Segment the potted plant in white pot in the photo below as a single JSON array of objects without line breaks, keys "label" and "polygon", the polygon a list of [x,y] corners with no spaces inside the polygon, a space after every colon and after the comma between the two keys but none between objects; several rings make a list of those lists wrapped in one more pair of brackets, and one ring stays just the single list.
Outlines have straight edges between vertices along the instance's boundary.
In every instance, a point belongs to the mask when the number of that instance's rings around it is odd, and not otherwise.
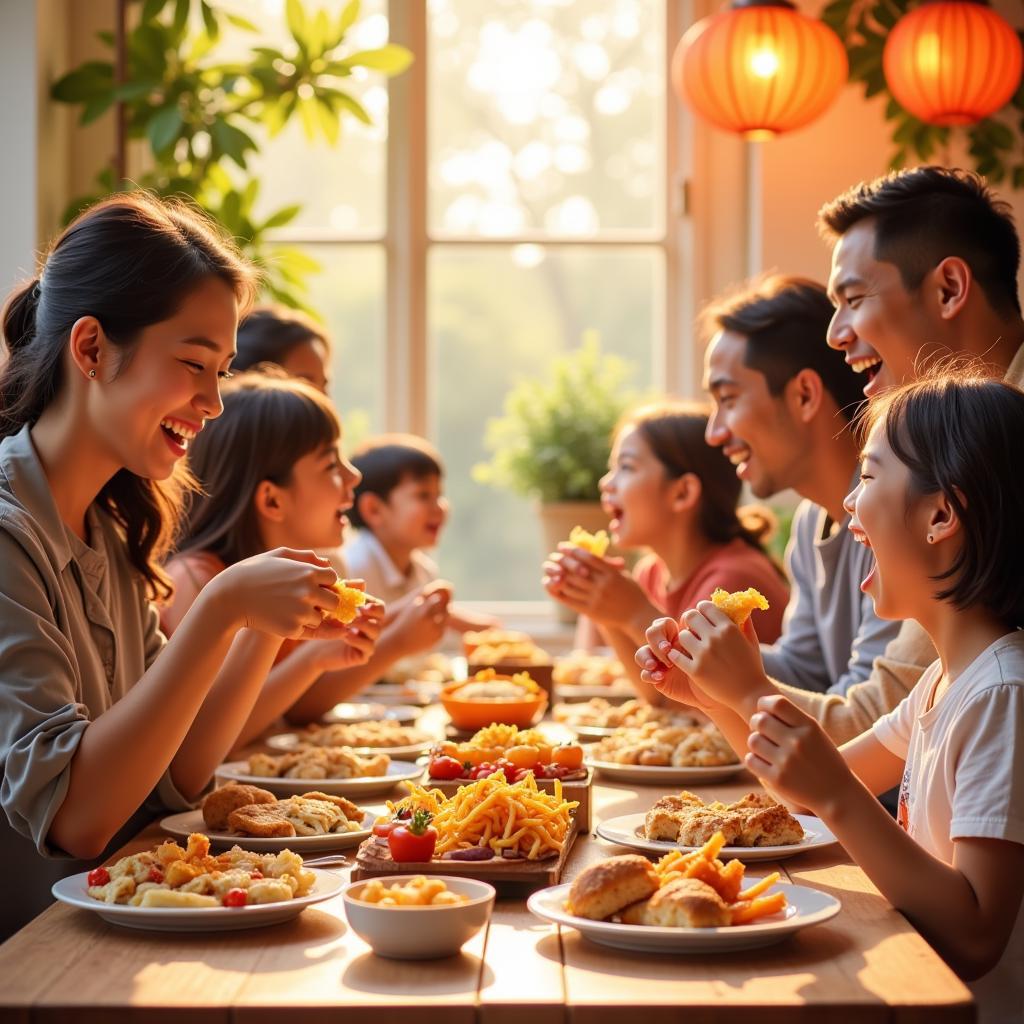
[{"label": "potted plant in white pot", "polygon": [[[552,551],[577,523],[592,532],[607,527],[607,518],[600,507],[598,482],[606,472],[614,426],[637,396],[626,387],[634,370],[625,359],[601,353],[596,332],[587,332],[579,349],[553,360],[547,379],[530,378],[518,382],[506,396],[503,416],[488,421],[484,443],[492,453],[491,461],[474,466],[474,480],[507,489],[538,502],[546,550]],[[555,604],[562,621],[572,621],[573,615],[562,604]]]}]

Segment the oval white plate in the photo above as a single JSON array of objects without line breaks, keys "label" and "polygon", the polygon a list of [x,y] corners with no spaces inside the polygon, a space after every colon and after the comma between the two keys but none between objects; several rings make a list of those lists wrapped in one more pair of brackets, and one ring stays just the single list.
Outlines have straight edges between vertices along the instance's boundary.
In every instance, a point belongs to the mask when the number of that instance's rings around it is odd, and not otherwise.
[{"label": "oval white plate", "polygon": [[307,907],[335,896],[347,881],[343,877],[310,867],[317,876],[313,888],[307,895],[280,902],[239,908],[215,907],[191,908],[149,908],[105,903],[91,898],[87,892],[87,871],[60,880],[51,887],[55,899],[69,905],[97,913],[102,919],[111,923],[139,929],[163,931],[224,931],[271,925],[291,919]]},{"label": "oval white plate", "polygon": [[283,837],[257,837],[224,831],[220,832],[212,830],[206,825],[200,810],[184,812],[168,816],[161,820],[160,827],[171,836],[187,840],[190,834],[198,832],[207,835],[213,848],[224,849],[237,845],[256,852],[277,852],[287,848],[303,856],[314,853],[348,848],[357,845],[371,834],[371,827],[376,818],[385,814],[385,808],[365,810],[362,828],[358,831],[336,834]]},{"label": "oval white plate", "polygon": [[542,919],[578,930],[588,939],[605,946],[635,951],[678,952],[718,952],[749,949],[773,944],[802,928],[828,920],[839,912],[841,904],[835,897],[808,887],[782,883],[772,887],[771,892],[779,890],[785,893],[789,905],[779,914],[745,925],[715,928],[674,928],[619,924],[582,918],[569,914],[564,908],[571,882],[538,891],[528,898],[528,909]]},{"label": "oval white plate", "polygon": [[687,767],[632,765],[604,761],[586,757],[586,764],[594,768],[603,777],[613,781],[620,781],[635,784],[691,784],[698,785],[728,778],[744,770],[742,763],[707,767]]},{"label": "oval white plate", "polygon": [[422,713],[422,708],[405,705],[388,706],[382,703],[339,703],[321,717],[325,723],[339,723],[354,724],[377,719],[387,719],[402,724],[415,721]]},{"label": "oval white plate", "polygon": [[[359,754],[370,753],[385,753],[395,758],[414,758],[426,752],[438,741],[424,733],[424,740],[419,743],[397,746],[355,746],[350,748]],[[278,751],[289,752],[299,749],[303,741],[298,733],[286,733],[266,738],[266,746]]]},{"label": "oval white plate", "polygon": [[404,761],[392,761],[388,768],[387,775],[345,779],[270,778],[248,774],[248,761],[237,761],[222,764],[216,771],[217,779],[254,785],[267,790],[277,796],[301,795],[311,791],[319,791],[327,794],[351,797],[358,794],[366,796],[388,793],[400,782],[418,778],[423,772],[423,766]]},{"label": "oval white plate", "polygon": [[[814,816],[795,814],[806,834],[800,843],[777,846],[747,847],[731,846],[723,847],[719,854],[720,859],[738,859],[745,862],[768,860],[778,860],[835,843],[837,839],[820,819]],[[676,850],[687,853],[700,848],[667,841],[651,840],[638,835],[636,829],[644,826],[645,814],[630,814],[609,819],[600,823],[596,830],[598,836],[610,842],[645,852],[661,855]]]}]

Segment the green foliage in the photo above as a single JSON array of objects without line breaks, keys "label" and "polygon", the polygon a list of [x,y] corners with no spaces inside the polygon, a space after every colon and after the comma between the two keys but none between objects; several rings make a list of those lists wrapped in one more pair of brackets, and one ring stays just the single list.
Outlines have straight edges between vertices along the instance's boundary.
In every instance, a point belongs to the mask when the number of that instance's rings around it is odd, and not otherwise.
[{"label": "green foliage", "polygon": [[[136,0],[141,8],[136,27],[128,34],[126,82],[116,85],[113,62],[89,61],[55,82],[50,93],[57,101],[82,106],[80,121],[84,125],[106,113],[120,100],[125,106],[128,137],[148,140],[153,168],[132,182],[117,182],[114,167],[105,167],[97,177],[98,191],[75,200],[65,212],[65,221],[112,191],[142,186],[163,195],[185,195],[218,218],[237,239],[248,256],[266,272],[266,290],[280,302],[303,309],[307,278],[319,265],[298,250],[268,242],[266,232],[289,222],[300,212],[296,205],[279,209],[261,223],[254,220],[252,211],[259,187],[248,166],[251,155],[259,150],[252,129],[262,125],[272,137],[297,115],[309,140],[322,136],[331,146],[339,142],[343,117],[352,116],[370,124],[368,112],[342,86],[357,67],[391,76],[403,72],[413,60],[410,51],[394,44],[344,55],[343,40],[360,15],[360,0],[349,0],[338,16],[305,8],[301,0],[287,0],[286,17],[291,40],[284,49],[254,45],[248,59],[240,63],[219,62],[211,55],[225,21],[247,32],[259,31],[247,19],[221,10],[210,0]],[[113,37],[103,33],[102,40],[113,48]]]},{"label": "green foliage", "polygon": [[479,482],[495,485],[544,502],[598,500],[598,482],[607,470],[611,438],[616,423],[635,398],[624,389],[633,369],[621,358],[601,354],[595,332],[586,332],[581,348],[552,362],[550,382],[535,379],[521,380],[506,396],[503,417],[488,420],[484,445],[494,453],[490,462],[474,466],[473,477]]},{"label": "green foliage", "polygon": [[[902,16],[919,5],[915,0],[832,0],[822,11],[822,20],[842,38],[848,55],[851,81],[863,82],[866,98],[882,93],[889,97],[884,116],[893,126],[892,138],[895,148],[889,164],[895,168],[917,160],[933,161],[950,140],[950,128],[926,124],[909,113],[889,94],[883,71],[883,53],[886,36]],[[1024,88],[1024,83],[1004,108],[992,116],[964,129],[976,171],[994,182],[1010,181],[1015,188],[1024,185]]]}]

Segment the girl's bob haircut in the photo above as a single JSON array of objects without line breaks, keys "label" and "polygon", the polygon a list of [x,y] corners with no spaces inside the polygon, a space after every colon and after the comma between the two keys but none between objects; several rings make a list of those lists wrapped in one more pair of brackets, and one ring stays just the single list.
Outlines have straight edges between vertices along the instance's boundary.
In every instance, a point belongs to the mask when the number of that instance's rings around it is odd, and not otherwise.
[{"label": "girl's bob haircut", "polygon": [[938,363],[915,381],[895,388],[870,403],[860,422],[863,440],[874,428],[881,428],[894,454],[910,471],[907,510],[918,498],[942,492],[962,524],[963,543],[950,568],[933,579],[944,586],[933,595],[963,610],[979,604],[1012,629],[1024,624],[1024,545],[1020,527],[1024,520],[1024,478],[1019,457],[1024,437],[1024,393],[1014,385],[993,377],[982,363],[961,361]]}]

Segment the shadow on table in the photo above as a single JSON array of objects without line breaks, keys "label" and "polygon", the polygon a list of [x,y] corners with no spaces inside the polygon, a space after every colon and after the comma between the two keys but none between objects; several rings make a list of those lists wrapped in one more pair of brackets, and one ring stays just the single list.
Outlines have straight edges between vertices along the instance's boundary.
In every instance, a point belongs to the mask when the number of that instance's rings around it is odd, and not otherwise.
[{"label": "shadow on table", "polygon": [[432,996],[473,993],[495,981],[493,971],[476,956],[463,952],[451,957],[429,960],[392,960],[379,957],[369,951],[353,959],[344,970],[342,980],[345,987],[353,990],[378,994],[394,993],[396,974],[400,974],[402,987],[407,991],[422,991]]}]

